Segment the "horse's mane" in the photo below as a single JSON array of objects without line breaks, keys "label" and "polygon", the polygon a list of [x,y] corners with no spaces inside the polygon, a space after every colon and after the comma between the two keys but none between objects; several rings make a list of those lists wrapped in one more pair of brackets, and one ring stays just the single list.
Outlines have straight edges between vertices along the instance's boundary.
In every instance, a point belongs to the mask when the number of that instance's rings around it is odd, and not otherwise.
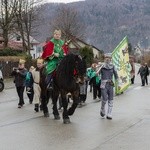
[{"label": "horse's mane", "polygon": [[67,80],[71,80],[73,77],[74,70],[75,66],[75,56],[77,56],[73,54],[69,54],[67,55],[66,55],[60,63],[57,69],[57,74],[59,77],[60,78],[64,79],[62,80],[66,79],[67,76]]},{"label": "horse's mane", "polygon": [[80,74],[84,74],[86,70],[86,68],[83,64],[83,62],[81,58],[74,54],[69,54],[65,56],[58,66],[56,73],[57,78],[58,82],[62,82],[58,84],[64,85],[65,83],[67,87],[68,85],[73,84],[71,83],[75,81],[73,79],[74,77],[74,71],[77,64],[78,62],[78,68],[80,72]]}]

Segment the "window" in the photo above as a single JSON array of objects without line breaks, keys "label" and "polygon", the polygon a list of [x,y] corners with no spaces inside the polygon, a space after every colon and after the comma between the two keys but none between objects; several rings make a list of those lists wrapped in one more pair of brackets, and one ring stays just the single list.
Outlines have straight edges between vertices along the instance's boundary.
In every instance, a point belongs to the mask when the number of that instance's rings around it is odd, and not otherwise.
[{"label": "window", "polygon": [[42,50],[42,48],[41,47],[37,47],[37,51],[39,54]]},{"label": "window", "polygon": [[16,39],[18,40],[16,41],[20,41],[21,40],[21,36],[17,35]]}]

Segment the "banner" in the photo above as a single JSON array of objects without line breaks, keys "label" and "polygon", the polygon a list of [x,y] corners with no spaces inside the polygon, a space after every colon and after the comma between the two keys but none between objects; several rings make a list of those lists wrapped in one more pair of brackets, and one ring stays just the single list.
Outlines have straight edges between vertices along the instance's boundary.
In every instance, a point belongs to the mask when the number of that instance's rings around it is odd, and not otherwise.
[{"label": "banner", "polygon": [[128,40],[127,37],[124,37],[124,38],[114,50],[112,53],[112,62],[115,66],[116,70],[117,68],[118,77],[119,77],[117,85],[115,86],[115,90],[116,94],[120,94],[128,88],[130,84],[131,80],[130,74],[131,68],[131,66],[129,62],[128,44]]}]

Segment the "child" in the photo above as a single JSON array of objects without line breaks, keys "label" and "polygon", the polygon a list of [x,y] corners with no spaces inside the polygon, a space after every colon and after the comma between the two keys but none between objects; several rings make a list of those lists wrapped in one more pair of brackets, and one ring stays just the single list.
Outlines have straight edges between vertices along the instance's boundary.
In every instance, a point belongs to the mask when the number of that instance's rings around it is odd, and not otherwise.
[{"label": "child", "polygon": [[87,91],[88,83],[88,79],[89,78],[85,77],[85,80],[83,84],[81,85],[80,86],[80,90],[79,99],[79,103],[78,107],[82,107],[83,104],[84,106],[87,96]]},{"label": "child", "polygon": [[33,100],[34,93],[33,88],[33,84],[32,73],[31,72],[35,69],[32,65],[29,70],[29,72],[27,72],[26,79],[26,92],[29,99],[29,103],[32,104]]}]

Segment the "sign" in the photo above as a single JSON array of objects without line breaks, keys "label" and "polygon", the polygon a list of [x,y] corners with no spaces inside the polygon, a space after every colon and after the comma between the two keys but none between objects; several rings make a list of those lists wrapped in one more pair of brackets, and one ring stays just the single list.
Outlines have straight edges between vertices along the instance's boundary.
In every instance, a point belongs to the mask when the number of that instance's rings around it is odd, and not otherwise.
[{"label": "sign", "polygon": [[124,37],[124,38],[114,50],[112,53],[112,62],[115,66],[116,70],[117,68],[118,78],[119,76],[118,82],[115,88],[115,90],[116,94],[120,94],[128,88],[130,84],[131,80],[130,74],[131,68],[131,66],[129,62],[128,44],[128,40],[127,37]]}]

